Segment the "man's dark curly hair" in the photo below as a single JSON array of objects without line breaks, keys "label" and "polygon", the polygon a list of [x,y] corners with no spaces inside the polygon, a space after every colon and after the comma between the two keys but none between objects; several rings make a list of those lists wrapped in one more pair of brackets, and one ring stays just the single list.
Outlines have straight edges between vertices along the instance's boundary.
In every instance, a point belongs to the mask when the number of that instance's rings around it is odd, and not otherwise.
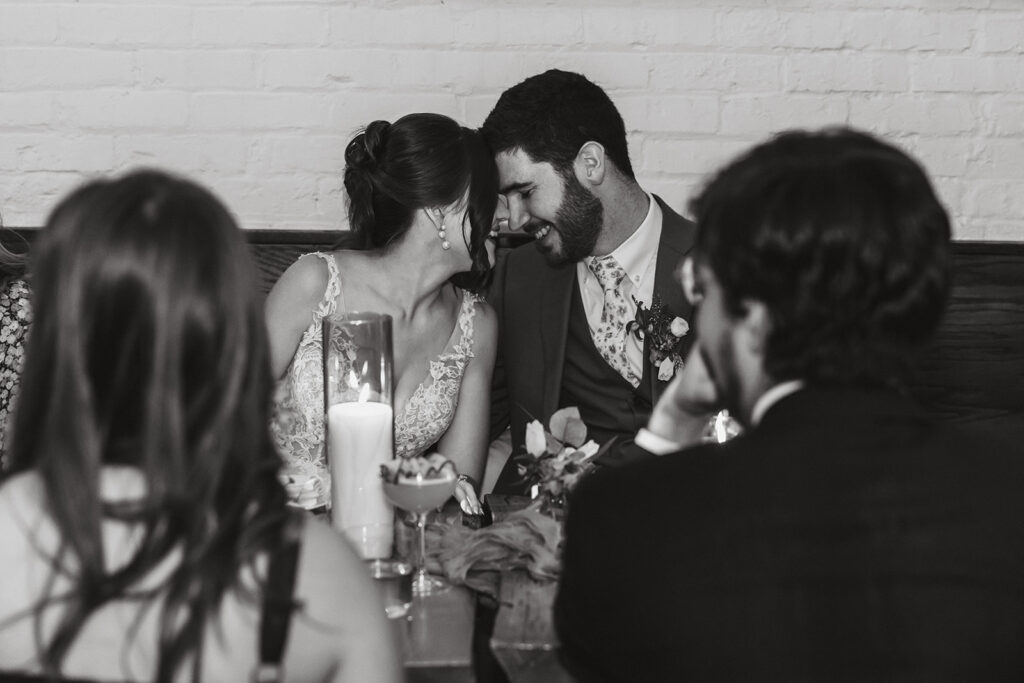
[{"label": "man's dark curly hair", "polygon": [[697,261],[709,267],[721,285],[731,314],[742,314],[745,300],[763,301],[770,313],[771,327],[765,352],[765,370],[774,380],[803,379],[814,383],[893,382],[901,377],[913,353],[929,340],[940,323],[949,292],[949,220],[921,166],[900,150],[865,133],[835,127],[819,132],[788,131],[744,154],[717,173],[690,206],[698,226]]},{"label": "man's dark curly hair", "polygon": [[504,92],[482,126],[482,133],[495,154],[522,149],[534,162],[549,162],[565,178],[582,145],[589,141],[599,142],[604,148],[606,155],[623,175],[631,179],[635,178],[629,157],[624,123],[618,111],[604,90],[580,74],[552,69],[522,81]]}]

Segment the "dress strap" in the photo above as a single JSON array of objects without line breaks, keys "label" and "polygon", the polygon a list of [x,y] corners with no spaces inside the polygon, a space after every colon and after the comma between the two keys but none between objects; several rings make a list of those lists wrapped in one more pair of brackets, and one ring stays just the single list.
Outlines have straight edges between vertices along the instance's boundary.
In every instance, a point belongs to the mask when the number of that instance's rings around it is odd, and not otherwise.
[{"label": "dress strap", "polygon": [[314,313],[316,321],[331,315],[337,310],[340,298],[341,310],[346,310],[340,275],[340,270],[333,254],[321,252],[313,252],[312,255],[319,257],[326,262],[328,270],[328,279],[323,298]]},{"label": "dress strap", "polygon": [[300,547],[302,520],[297,514],[291,512],[282,534],[282,545],[270,554],[267,582],[264,593],[260,625],[260,662],[252,677],[253,683],[274,683],[284,680],[282,660],[293,612],[298,606],[294,598],[295,581]]},{"label": "dress strap", "polygon": [[458,325],[461,331],[461,338],[453,349],[457,354],[465,358],[473,358],[474,325],[473,321],[475,316],[477,303],[485,301],[481,296],[468,291],[463,291],[463,298],[458,317]]}]

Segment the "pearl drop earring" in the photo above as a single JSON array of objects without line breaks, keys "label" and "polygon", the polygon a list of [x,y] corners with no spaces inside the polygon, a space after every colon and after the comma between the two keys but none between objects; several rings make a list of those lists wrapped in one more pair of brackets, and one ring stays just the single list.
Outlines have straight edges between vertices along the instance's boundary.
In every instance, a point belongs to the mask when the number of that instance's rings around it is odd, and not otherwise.
[{"label": "pearl drop earring", "polygon": [[443,250],[448,250],[452,247],[450,243],[446,237],[447,235],[445,227],[445,220],[442,214],[440,226],[438,230],[438,237],[442,240],[441,245]]}]

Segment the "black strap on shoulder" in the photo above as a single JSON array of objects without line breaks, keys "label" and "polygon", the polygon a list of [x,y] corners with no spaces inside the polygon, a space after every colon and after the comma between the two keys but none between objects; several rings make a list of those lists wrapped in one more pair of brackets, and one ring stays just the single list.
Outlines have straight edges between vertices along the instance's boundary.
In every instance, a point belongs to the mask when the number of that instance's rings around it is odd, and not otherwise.
[{"label": "black strap on shoulder", "polygon": [[270,555],[267,584],[263,599],[260,628],[260,663],[252,678],[257,683],[274,683],[283,680],[282,656],[287,641],[291,618],[296,602],[293,598],[300,545],[301,529],[301,518],[293,514],[285,525],[282,545]]}]

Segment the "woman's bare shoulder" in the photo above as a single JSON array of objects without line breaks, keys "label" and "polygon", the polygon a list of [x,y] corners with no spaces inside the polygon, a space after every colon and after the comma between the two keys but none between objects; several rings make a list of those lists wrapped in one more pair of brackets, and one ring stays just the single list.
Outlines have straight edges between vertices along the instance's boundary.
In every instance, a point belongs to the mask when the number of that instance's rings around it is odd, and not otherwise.
[{"label": "woman's bare shoulder", "polygon": [[362,680],[398,681],[401,670],[400,655],[395,648],[382,604],[364,563],[337,531],[322,521],[310,519],[305,523],[295,598],[302,607],[295,620],[287,657],[292,661],[310,657],[335,657],[338,666],[353,676],[350,680],[359,680],[360,672],[371,677]]},{"label": "woman's bare shoulder", "polygon": [[35,510],[42,510],[42,503],[44,496],[42,481],[35,471],[25,471],[6,478],[0,488],[0,529],[12,521],[12,517],[17,517],[21,513],[28,513]]},{"label": "woman's bare shoulder", "polygon": [[332,254],[309,253],[300,257],[288,267],[275,284],[267,298],[279,302],[287,309],[309,310],[317,306],[324,296],[329,280],[330,270],[325,258],[335,258]]}]

